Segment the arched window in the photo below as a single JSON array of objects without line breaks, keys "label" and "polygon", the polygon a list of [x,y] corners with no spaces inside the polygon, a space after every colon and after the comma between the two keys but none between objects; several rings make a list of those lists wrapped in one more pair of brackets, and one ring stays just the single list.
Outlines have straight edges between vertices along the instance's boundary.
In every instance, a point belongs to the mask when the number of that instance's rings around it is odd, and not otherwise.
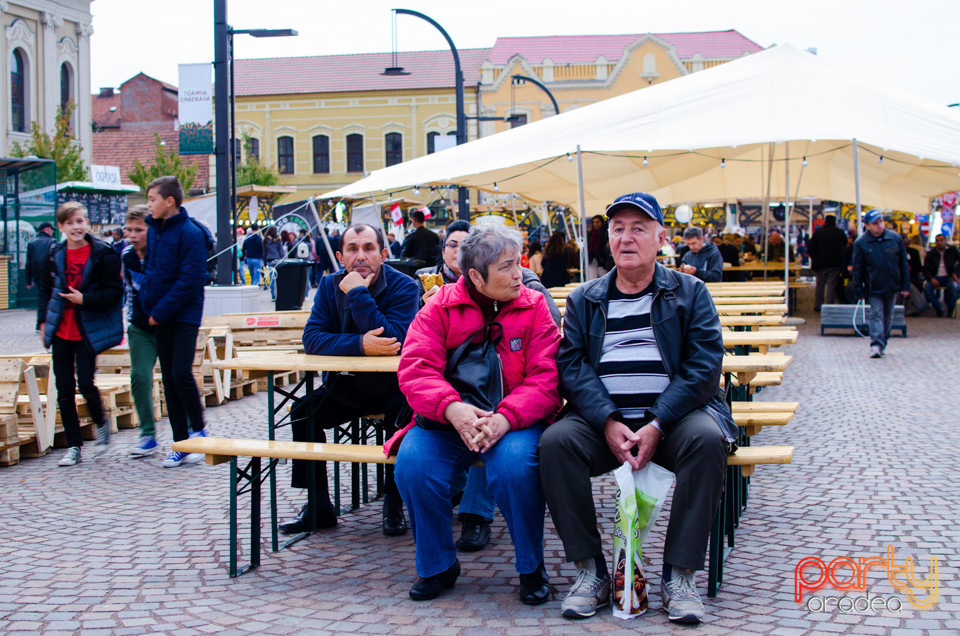
[{"label": "arched window", "polygon": [[26,102],[26,65],[23,53],[17,48],[12,51],[10,62],[10,84],[11,106],[11,129],[16,132],[26,132],[27,113]]},{"label": "arched window", "polygon": [[330,172],[329,137],[325,135],[317,135],[312,138],[313,166],[313,173],[318,174],[326,174]]},{"label": "arched window", "polygon": [[402,162],[402,134],[394,132],[385,135],[385,166],[391,166]]},{"label": "arched window", "polygon": [[70,67],[67,63],[62,63],[60,71],[60,103],[61,111],[65,111],[67,103],[73,98],[71,89],[72,83],[72,75]]},{"label": "arched window", "polygon": [[260,154],[259,139],[254,137],[249,137],[247,140],[247,149],[246,147],[248,157],[253,157],[259,160]]},{"label": "arched window", "polygon": [[294,147],[293,138],[289,136],[282,136],[277,139],[278,145],[278,169],[281,174],[294,174]]},{"label": "arched window", "polygon": [[427,132],[427,154],[431,154],[435,152],[435,141],[439,134],[439,133],[435,131]]},{"label": "arched window", "polygon": [[346,139],[347,145],[347,172],[364,172],[363,142],[363,134],[354,133],[347,135]]}]

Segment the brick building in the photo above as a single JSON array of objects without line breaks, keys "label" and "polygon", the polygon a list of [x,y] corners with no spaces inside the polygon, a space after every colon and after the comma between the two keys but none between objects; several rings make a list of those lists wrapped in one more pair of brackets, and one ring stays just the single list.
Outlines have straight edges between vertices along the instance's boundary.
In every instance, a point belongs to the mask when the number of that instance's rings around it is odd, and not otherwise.
[{"label": "brick building", "polygon": [[[99,93],[92,97],[92,147],[93,163],[120,166],[123,182],[131,183],[128,174],[137,159],[144,164],[152,163],[154,155],[154,133],[159,134],[167,148],[177,151],[179,146],[178,121],[178,95],[176,87],[140,73],[121,84],[119,92],[112,87],[101,88]],[[198,166],[197,176],[192,191],[207,191],[209,182],[209,155],[184,155],[183,162]]]}]

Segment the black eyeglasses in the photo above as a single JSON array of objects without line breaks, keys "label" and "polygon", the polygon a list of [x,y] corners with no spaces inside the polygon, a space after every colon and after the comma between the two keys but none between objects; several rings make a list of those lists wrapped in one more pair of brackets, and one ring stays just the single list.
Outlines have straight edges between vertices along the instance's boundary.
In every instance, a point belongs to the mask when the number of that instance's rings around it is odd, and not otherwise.
[{"label": "black eyeglasses", "polygon": [[445,243],[445,248],[456,249],[459,247],[459,243],[455,241],[450,241]]}]

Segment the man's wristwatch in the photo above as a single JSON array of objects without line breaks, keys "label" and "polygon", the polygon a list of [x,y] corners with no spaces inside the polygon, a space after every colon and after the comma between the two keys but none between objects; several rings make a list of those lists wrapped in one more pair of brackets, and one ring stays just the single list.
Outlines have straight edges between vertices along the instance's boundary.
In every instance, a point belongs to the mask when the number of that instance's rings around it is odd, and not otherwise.
[{"label": "man's wristwatch", "polygon": [[647,423],[657,429],[660,434],[660,439],[662,440],[666,437],[662,427],[661,423],[658,418],[654,418]]}]

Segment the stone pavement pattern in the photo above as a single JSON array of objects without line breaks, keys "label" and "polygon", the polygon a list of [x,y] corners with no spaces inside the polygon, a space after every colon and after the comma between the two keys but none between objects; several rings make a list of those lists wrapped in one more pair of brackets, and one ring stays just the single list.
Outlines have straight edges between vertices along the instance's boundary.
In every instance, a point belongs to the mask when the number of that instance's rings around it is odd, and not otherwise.
[{"label": "stone pavement pattern", "polygon": [[[129,460],[124,451],[136,442],[135,430],[116,435],[109,450],[101,455],[87,445],[83,463],[71,470],[55,466],[62,450],[0,470],[0,633],[269,633],[524,634],[610,632],[680,632],[659,609],[660,555],[668,506],[645,546],[652,611],[630,622],[614,619],[608,609],[588,621],[572,622],[559,617],[559,601],[574,577],[549,518],[546,533],[546,564],[558,596],[539,608],[519,604],[508,533],[498,514],[491,543],[484,551],[460,556],[464,572],[454,591],[432,602],[414,603],[406,595],[414,579],[414,546],[410,535],[390,539],[379,532],[379,501],[343,516],[338,528],[317,534],[280,553],[270,553],[266,518],[261,568],[233,580],[228,577],[227,465],[161,469],[161,456]],[[885,359],[869,360],[867,342],[850,336],[820,337],[816,316],[810,314],[798,345],[782,349],[795,357],[782,386],[763,389],[757,400],[799,400],[803,407],[787,427],[764,429],[753,443],[796,445],[793,465],[758,467],[719,595],[707,600],[705,574],[698,577],[709,615],[698,633],[817,634],[960,634],[960,598],[957,565],[960,548],[960,507],[956,401],[949,388],[957,373],[956,354],[960,323],[930,318],[910,319],[908,339],[893,337]],[[915,610],[887,580],[879,567],[867,578],[870,596],[900,597],[904,610],[858,614],[812,612],[792,599],[794,568],[801,558],[882,556],[888,543],[897,548],[897,560],[917,556],[917,575],[927,576],[930,556],[939,559],[939,601],[932,610]],[[206,411],[207,422],[216,435],[265,437],[266,396],[261,394]],[[0,345],[4,352],[37,351],[32,313],[0,311]],[[613,481],[608,477],[594,480],[604,528],[612,527]],[[280,466],[280,515],[291,514],[304,495],[287,487],[289,466]],[[164,419],[158,429],[166,447],[169,443],[169,427]],[[843,592],[820,590],[814,594],[838,596]],[[242,533],[242,561],[248,546]]]}]

